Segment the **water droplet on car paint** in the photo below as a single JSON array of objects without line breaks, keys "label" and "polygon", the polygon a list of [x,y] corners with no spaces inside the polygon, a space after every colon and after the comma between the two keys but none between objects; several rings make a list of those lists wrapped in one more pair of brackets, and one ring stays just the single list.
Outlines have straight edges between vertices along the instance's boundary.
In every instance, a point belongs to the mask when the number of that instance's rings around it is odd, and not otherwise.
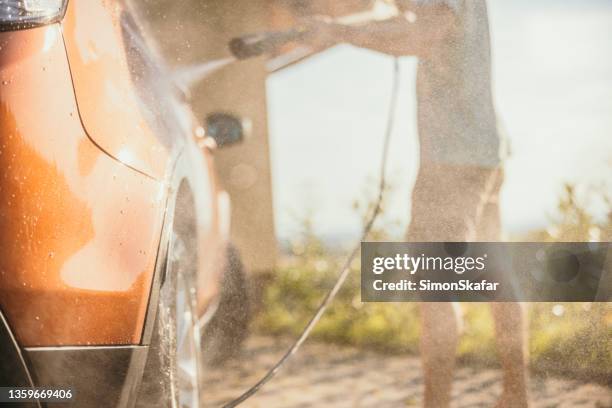
[{"label": "water droplet on car paint", "polygon": [[553,314],[558,317],[562,316],[564,314],[565,310],[564,306],[558,304],[553,306],[552,311]]},{"label": "water droplet on car paint", "polygon": [[9,83],[9,81],[5,80],[3,80],[2,83],[4,85],[8,85]]},{"label": "water droplet on car paint", "polygon": [[54,252],[49,252],[48,257],[50,258],[48,259],[53,259],[54,257]]}]

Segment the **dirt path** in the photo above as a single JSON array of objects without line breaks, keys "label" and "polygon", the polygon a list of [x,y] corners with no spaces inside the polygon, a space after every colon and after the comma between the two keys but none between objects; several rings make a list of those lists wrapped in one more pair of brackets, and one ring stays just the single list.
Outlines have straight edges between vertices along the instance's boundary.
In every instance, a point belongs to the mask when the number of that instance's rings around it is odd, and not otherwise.
[{"label": "dirt path", "polygon": [[[387,356],[355,349],[307,342],[304,347],[294,360],[280,372],[276,378],[242,406],[255,408],[350,407],[367,407],[386,408],[420,406],[422,381],[419,359],[413,356]],[[244,358],[232,362],[222,369],[208,370],[205,381],[208,392],[204,407],[219,407],[255,382],[277,359],[287,347],[287,342],[256,336],[248,341]],[[536,378],[531,379],[530,384],[533,407],[612,407],[612,390],[604,386],[554,378]],[[492,407],[501,391],[500,371],[491,369],[460,368],[457,372],[454,387],[454,407]]]}]

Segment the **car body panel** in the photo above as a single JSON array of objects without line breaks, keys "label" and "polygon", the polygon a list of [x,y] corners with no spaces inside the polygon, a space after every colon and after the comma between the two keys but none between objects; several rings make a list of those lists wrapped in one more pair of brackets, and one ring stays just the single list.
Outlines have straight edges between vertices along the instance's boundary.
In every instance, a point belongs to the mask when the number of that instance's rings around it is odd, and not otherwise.
[{"label": "car body panel", "polygon": [[[129,30],[135,28],[125,22],[126,10],[118,2],[94,0],[70,0],[62,26],[78,106],[83,124],[88,134],[104,151],[128,165],[158,179],[162,179],[168,167],[168,160],[179,139],[163,127],[163,121],[171,118],[177,112],[167,112],[167,98],[148,98],[142,93],[151,89],[138,90],[138,80],[146,82],[145,87],[153,88],[169,82],[163,78],[150,79],[138,77],[147,74],[141,72],[146,61],[130,62],[131,53],[123,44],[134,39],[138,48],[138,40]],[[158,76],[165,75],[159,71]]]},{"label": "car body panel", "polygon": [[155,264],[166,201],[167,185],[132,169],[106,154],[91,141],[81,125],[72,87],[60,26],[54,25],[0,34],[0,202],[0,306],[21,346],[118,344],[138,344],[141,338]]},{"label": "car body panel", "polygon": [[16,341],[1,311],[0,312],[0,350],[3,350],[0,354],[0,387],[6,387],[10,386],[17,387],[24,387],[33,386],[33,381],[27,364],[24,358],[23,353]]},{"label": "car body panel", "polygon": [[201,314],[218,293],[220,275],[222,270],[224,249],[229,236],[228,201],[216,178],[212,153],[206,148],[201,148],[196,144],[195,135],[199,124],[191,111],[180,98],[178,87],[173,85],[171,75],[144,36],[129,10],[120,2],[93,0],[70,0],[62,25],[68,58],[81,120],[86,131],[100,148],[127,165],[168,184],[170,189],[175,191],[183,179],[188,180],[197,207],[194,221],[197,225],[198,269],[198,309]]},{"label": "car body panel", "polygon": [[145,366],[148,350],[146,346],[131,345],[127,346],[50,347],[27,348],[22,352],[30,363],[30,368],[35,377],[36,384],[47,388],[68,389],[72,390],[73,397],[70,402],[47,404],[51,407],[114,407],[118,408],[134,406],[141,374]]}]

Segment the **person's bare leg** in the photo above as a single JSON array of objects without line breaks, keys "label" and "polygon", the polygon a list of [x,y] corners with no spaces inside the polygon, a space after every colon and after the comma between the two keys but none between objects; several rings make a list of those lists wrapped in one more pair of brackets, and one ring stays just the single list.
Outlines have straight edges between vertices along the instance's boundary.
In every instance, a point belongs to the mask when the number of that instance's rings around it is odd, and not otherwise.
[{"label": "person's bare leg", "polygon": [[458,330],[457,317],[452,303],[422,303],[420,307],[422,320],[421,349],[425,388],[423,407],[428,408],[441,408],[448,407],[450,403],[452,385],[455,363],[455,356],[458,337]]},{"label": "person's bare leg", "polygon": [[[461,241],[470,240],[470,225],[466,220],[474,219],[479,198],[478,193],[469,188],[474,183],[464,182],[463,167],[422,164],[413,192],[412,203],[412,218],[407,235],[407,241],[420,242]],[[453,303],[430,303],[422,302],[420,306],[422,325],[420,348],[424,379],[424,408],[444,408],[450,405],[456,350],[459,335],[458,316]]]},{"label": "person's bare leg", "polygon": [[526,357],[525,341],[526,331],[524,326],[523,311],[519,303],[509,302],[507,303],[491,303],[491,310],[495,325],[497,350],[503,371],[503,390],[502,395],[497,405],[498,408],[523,408],[528,406],[527,388]]},{"label": "person's bare leg", "polygon": [[[497,349],[503,372],[503,392],[497,406],[499,408],[522,408],[528,406],[526,370],[526,331],[522,307],[519,303],[513,302],[506,303],[491,303],[490,305],[495,328]],[[477,217],[478,221],[477,236],[479,240],[493,242],[501,240],[501,225],[498,200],[499,192],[503,179],[503,172],[499,169],[494,176],[486,185],[483,201],[479,207]]]}]

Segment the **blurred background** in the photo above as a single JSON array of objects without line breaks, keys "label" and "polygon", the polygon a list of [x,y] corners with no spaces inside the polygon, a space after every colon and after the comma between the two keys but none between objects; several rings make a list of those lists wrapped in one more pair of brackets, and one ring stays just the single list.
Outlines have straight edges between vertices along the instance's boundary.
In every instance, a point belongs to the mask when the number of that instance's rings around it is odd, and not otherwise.
[{"label": "blurred background", "polygon": [[[240,62],[219,70],[194,85],[191,95],[195,112],[201,119],[210,111],[226,110],[251,119],[253,132],[244,144],[217,152],[217,168],[233,201],[233,239],[242,252],[254,282],[257,312],[251,330],[254,336],[247,344],[246,356],[270,356],[254,361],[250,370],[234,362],[224,368],[240,378],[230,385],[223,371],[211,371],[211,384],[227,393],[214,394],[211,401],[222,401],[246,386],[256,373],[269,365],[290,336],[297,335],[333,280],[344,249],[358,237],[365,215],[376,194],[376,178],[391,89],[392,60],[387,56],[341,44],[281,70],[274,71],[264,58]],[[611,241],[612,218],[612,0],[492,0],[488,2],[492,40],[494,97],[499,118],[511,146],[502,196],[503,224],[507,240],[538,241]],[[235,35],[290,27],[301,15],[330,13],[338,15],[358,1],[238,0],[132,0],[171,68],[191,68],[227,56],[227,41]],[[602,400],[586,402],[608,407],[612,374],[612,309],[609,304],[528,304],[530,366],[539,379],[554,375],[582,383],[537,383],[549,399],[576,390],[576,402],[586,395],[603,395]],[[360,302],[358,264],[350,280],[312,337],[329,346],[313,346],[304,353],[314,361],[360,349],[356,355],[415,355],[418,350],[418,309],[412,304],[365,304]],[[383,213],[373,232],[372,239],[401,240],[409,219],[410,194],[418,163],[415,108],[415,58],[401,58],[401,88],[388,168],[390,173]],[[491,317],[485,305],[461,305],[466,322],[458,353],[465,366],[483,373],[496,366]],[[276,394],[254,406],[269,406],[280,397],[279,387]],[[584,380],[603,384],[603,388],[581,389]],[[403,394],[397,398],[407,405],[420,402]],[[390,6],[382,0],[375,5],[383,15]],[[348,357],[350,372],[359,370],[359,363]],[[296,383],[293,391],[303,395],[307,385]],[[413,374],[418,387],[418,367]]]}]

